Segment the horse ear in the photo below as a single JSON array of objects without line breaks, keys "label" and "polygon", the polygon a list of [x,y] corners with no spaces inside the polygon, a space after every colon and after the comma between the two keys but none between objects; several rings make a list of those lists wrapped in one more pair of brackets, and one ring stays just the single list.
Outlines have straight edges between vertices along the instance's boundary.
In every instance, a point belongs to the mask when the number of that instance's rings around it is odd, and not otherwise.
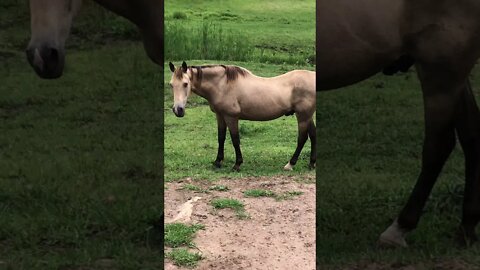
[{"label": "horse ear", "polygon": [[173,63],[171,62],[169,62],[169,66],[172,73],[173,72],[175,71],[175,67]]},{"label": "horse ear", "polygon": [[183,73],[186,73],[187,71],[187,65],[185,61],[183,61],[182,66]]}]

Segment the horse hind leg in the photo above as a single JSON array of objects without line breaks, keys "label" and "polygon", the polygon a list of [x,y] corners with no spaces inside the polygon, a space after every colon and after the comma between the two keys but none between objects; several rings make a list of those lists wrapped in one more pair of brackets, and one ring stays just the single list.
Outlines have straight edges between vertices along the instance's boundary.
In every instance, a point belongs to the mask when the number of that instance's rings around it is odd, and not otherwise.
[{"label": "horse hind leg", "polygon": [[459,242],[463,245],[469,245],[474,242],[479,241],[474,230],[480,220],[480,113],[471,89],[470,83],[467,82],[459,109],[458,118],[456,129],[465,157],[465,184],[462,220],[458,235]]},{"label": "horse hind leg", "polygon": [[226,127],[227,129],[226,123],[224,119],[221,115],[217,114],[216,115],[217,120],[218,138],[218,150],[216,160],[214,161],[214,165],[216,168],[220,168],[224,159],[224,144],[226,137]]},{"label": "horse hind leg", "polygon": [[380,246],[396,246],[407,247],[405,237],[408,232],[416,228],[426,202],[441,170],[443,166],[453,149],[455,144],[455,123],[456,113],[459,102],[459,93],[464,82],[449,81],[450,73],[447,71],[436,70],[426,71],[422,66],[418,66],[418,70],[423,92],[425,116],[425,136],[422,157],[422,166],[420,175],[408,200],[398,217],[386,231],[381,234],[379,241]]},{"label": "horse hind leg", "polygon": [[228,128],[230,132],[231,139],[235,150],[236,160],[235,164],[232,170],[236,171],[240,171],[240,167],[243,162],[243,159],[240,147],[240,138],[239,133],[238,120],[237,118],[229,117],[224,117],[225,121]]},{"label": "horse hind leg", "polygon": [[293,170],[293,166],[295,165],[298,160],[300,154],[306,141],[308,138],[308,133],[309,121],[302,121],[300,120],[298,115],[297,114],[298,125],[298,129],[297,146],[295,151],[292,157],[288,163],[284,166],[284,170],[288,171]]}]

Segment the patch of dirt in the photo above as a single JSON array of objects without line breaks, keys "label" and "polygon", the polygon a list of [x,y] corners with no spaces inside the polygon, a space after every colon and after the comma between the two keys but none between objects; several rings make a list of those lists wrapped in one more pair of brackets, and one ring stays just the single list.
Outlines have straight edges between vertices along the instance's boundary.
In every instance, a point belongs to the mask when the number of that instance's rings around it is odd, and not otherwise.
[{"label": "patch of dirt", "polygon": [[[197,232],[194,241],[198,249],[205,258],[201,260],[195,269],[209,270],[222,269],[302,269],[306,270],[315,269],[315,176],[307,176],[300,182],[289,176],[277,176],[273,177],[253,177],[233,180],[225,179],[213,182],[209,181],[195,181],[187,179],[173,183],[166,183],[165,198],[165,223],[179,218],[179,213],[187,206],[193,205],[191,218],[181,217],[189,223],[199,223],[205,225],[205,229]],[[236,199],[244,203],[249,219],[239,219],[231,209],[214,210],[210,203],[213,198],[231,198]],[[278,201],[271,197],[245,198],[242,192],[249,189],[264,189],[279,193],[291,191],[300,191],[304,193],[285,200]],[[211,191],[204,193],[180,189],[186,184],[191,184],[206,189],[215,185],[224,185],[228,187],[229,191]],[[185,269],[174,265],[167,260],[164,268],[170,270]]]}]

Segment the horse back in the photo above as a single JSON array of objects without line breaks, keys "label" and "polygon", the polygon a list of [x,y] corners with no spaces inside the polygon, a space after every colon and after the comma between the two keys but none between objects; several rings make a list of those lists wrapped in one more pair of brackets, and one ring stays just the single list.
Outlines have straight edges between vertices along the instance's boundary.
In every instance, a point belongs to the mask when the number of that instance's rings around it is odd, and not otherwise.
[{"label": "horse back", "polygon": [[315,92],[315,88],[316,72],[307,70],[295,70],[288,73],[287,74],[291,77],[292,85],[293,89],[296,90],[310,92]]}]

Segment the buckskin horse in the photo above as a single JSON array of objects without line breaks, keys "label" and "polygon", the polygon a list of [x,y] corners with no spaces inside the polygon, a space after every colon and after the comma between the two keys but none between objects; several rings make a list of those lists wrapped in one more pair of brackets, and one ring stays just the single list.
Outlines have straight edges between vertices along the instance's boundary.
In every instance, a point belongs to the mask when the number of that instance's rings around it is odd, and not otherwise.
[{"label": "buckskin horse", "polygon": [[[65,58],[65,42],[69,34],[72,22],[81,5],[81,0],[30,0],[31,30],[31,38],[26,51],[27,59],[35,71],[41,78],[52,79],[60,77],[63,73]],[[94,0],[99,4],[115,13],[128,19],[138,27],[142,35],[145,50],[150,59],[157,64],[163,63],[163,1],[157,0]]]},{"label": "buckskin horse", "polygon": [[424,103],[425,134],[420,175],[407,202],[391,226],[380,235],[379,243],[390,246],[407,246],[405,239],[406,234],[417,226],[427,199],[445,162],[454,148],[457,136],[464,153],[466,174],[462,218],[458,233],[459,240],[468,245],[478,240],[475,231],[476,226],[480,220],[480,115],[468,77],[480,54],[480,1],[470,0],[447,0],[443,1],[423,0],[396,0],[392,1],[378,0],[319,0],[317,6],[317,60],[321,70],[318,77],[317,91],[331,90],[359,82],[381,71],[387,74],[404,71],[414,64],[421,84]]},{"label": "buckskin horse", "polygon": [[183,117],[185,113],[185,108],[188,97],[193,92],[207,100],[212,111],[216,114],[218,133],[218,150],[217,157],[214,163],[216,167],[220,167],[224,157],[224,145],[227,126],[230,132],[232,142],[235,150],[236,160],[233,170],[238,171],[243,161],[240,145],[240,140],[238,123],[240,119],[256,121],[266,121],[275,119],[285,115],[296,115],[298,126],[297,148],[289,162],[284,166],[284,170],[292,170],[298,159],[306,140],[310,137],[311,143],[310,168],[315,167],[316,155],[316,131],[313,117],[316,107],[315,72],[304,70],[296,70],[271,78],[265,78],[256,76],[246,69],[236,66],[218,65],[196,66],[188,66],[184,61],[178,69],[171,62],[169,65],[172,75],[170,83],[174,96],[174,105],[172,109],[177,117]]}]

